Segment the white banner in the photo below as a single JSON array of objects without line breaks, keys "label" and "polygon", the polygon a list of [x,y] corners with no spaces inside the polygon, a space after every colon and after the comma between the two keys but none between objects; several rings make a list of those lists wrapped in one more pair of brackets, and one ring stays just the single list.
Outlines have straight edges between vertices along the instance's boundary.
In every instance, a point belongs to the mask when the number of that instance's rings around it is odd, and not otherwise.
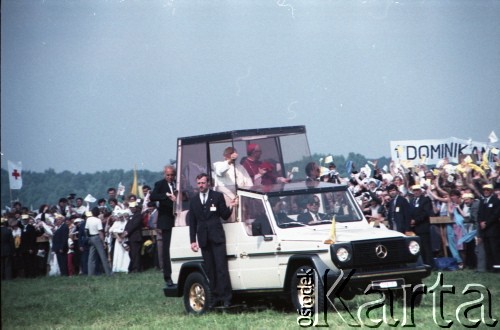
[{"label": "white banner", "polygon": [[15,163],[17,162],[8,161],[8,167],[9,179],[10,189],[12,190],[17,189],[21,189],[22,187],[22,178],[21,174],[22,170],[22,166],[21,162]]},{"label": "white banner", "polygon": [[390,141],[391,155],[391,159],[396,160],[411,161],[415,165],[421,164],[432,165],[436,165],[441,159],[448,158],[449,163],[459,163],[460,155],[477,155],[480,160],[481,156],[488,148],[487,143],[460,139],[454,137],[451,137],[446,139],[420,140]]}]

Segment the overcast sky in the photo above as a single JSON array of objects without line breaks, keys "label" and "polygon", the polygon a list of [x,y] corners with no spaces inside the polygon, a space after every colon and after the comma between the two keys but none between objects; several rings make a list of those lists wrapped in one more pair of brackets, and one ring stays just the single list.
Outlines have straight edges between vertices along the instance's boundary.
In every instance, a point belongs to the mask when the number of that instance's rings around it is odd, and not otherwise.
[{"label": "overcast sky", "polygon": [[500,132],[500,1],[461,1],[372,0],[318,1],[281,0],[275,1],[85,0],[2,0],[1,8],[1,165],[6,168],[7,160],[22,161],[23,170],[43,171],[49,168],[83,173],[114,169],[145,169],[158,171],[176,155],[176,137],[239,129],[296,125],[306,125],[311,152],[346,156],[351,151],[375,158],[389,155],[390,140],[437,139],[453,136],[487,142],[490,131]]}]

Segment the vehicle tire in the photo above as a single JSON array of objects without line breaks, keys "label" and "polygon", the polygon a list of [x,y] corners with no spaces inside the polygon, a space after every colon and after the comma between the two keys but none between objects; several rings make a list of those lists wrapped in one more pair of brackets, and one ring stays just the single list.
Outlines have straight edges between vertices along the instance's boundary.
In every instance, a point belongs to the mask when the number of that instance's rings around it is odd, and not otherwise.
[{"label": "vehicle tire", "polygon": [[212,297],[212,293],[209,286],[207,279],[199,272],[194,272],[189,274],[187,278],[184,286],[183,295],[185,310],[189,313],[198,314],[202,314],[208,311],[209,307]]},{"label": "vehicle tire", "polygon": [[312,317],[316,312],[320,312],[323,310],[324,302],[324,289],[319,276],[314,268],[308,265],[303,265],[296,268],[290,280],[290,291],[292,306],[297,312],[301,314],[310,312]]}]

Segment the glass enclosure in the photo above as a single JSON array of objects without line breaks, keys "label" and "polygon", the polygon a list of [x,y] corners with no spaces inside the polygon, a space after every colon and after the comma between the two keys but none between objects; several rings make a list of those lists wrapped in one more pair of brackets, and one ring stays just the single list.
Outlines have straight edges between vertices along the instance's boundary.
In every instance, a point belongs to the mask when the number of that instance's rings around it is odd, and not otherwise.
[{"label": "glass enclosure", "polygon": [[[235,131],[182,138],[178,138],[177,169],[178,174],[177,180],[179,191],[182,197],[182,203],[177,204],[177,213],[189,208],[189,197],[196,193],[196,176],[201,173],[207,173],[211,179],[213,188],[224,193],[229,198],[233,198],[236,192],[236,187],[242,176],[249,174],[250,180],[245,180],[245,184],[250,186],[264,183],[255,180],[255,176],[262,168],[266,168],[266,178],[270,184],[282,181],[292,181],[302,180],[306,177],[304,169],[306,164],[311,161],[310,152],[304,125],[303,126],[285,127]],[[215,180],[214,163],[225,161],[224,152],[227,147],[233,147],[237,153],[238,157],[228,171],[223,174],[227,176],[223,186],[214,184],[222,180]],[[261,153],[252,152],[259,148]],[[249,162],[253,167],[248,167]]]}]

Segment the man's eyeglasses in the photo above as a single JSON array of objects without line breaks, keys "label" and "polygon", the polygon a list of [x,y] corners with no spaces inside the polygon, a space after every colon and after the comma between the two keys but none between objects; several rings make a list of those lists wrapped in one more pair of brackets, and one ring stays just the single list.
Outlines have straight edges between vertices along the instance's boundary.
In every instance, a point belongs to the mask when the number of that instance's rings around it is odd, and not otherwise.
[{"label": "man's eyeglasses", "polygon": [[309,204],[312,205],[318,206],[321,204],[318,202],[313,202]]}]

